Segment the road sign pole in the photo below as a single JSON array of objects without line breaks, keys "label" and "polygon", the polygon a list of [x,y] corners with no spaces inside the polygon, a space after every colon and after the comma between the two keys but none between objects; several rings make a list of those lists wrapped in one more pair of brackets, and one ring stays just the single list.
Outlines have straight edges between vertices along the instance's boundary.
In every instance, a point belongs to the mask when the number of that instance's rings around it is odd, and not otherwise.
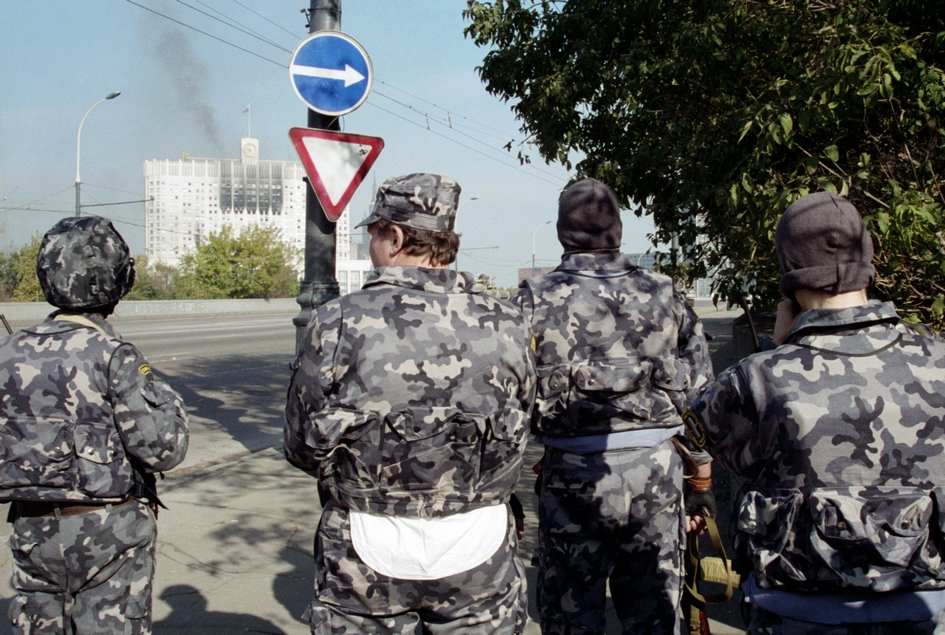
[{"label": "road sign pole", "polygon": [[[300,313],[292,320],[297,329],[296,336],[297,350],[300,348],[312,311],[323,303],[339,296],[339,287],[335,274],[336,225],[327,218],[310,182],[306,197],[306,232],[304,262],[304,275],[297,300],[301,308]],[[323,30],[341,30],[341,0],[310,0],[309,33]],[[307,127],[339,131],[338,117],[325,116],[308,109]]]}]

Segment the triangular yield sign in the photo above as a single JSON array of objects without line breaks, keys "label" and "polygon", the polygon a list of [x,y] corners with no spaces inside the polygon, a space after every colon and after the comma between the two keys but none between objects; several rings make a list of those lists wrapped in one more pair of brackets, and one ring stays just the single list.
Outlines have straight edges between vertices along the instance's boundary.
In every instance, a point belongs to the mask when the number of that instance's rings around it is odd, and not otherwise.
[{"label": "triangular yield sign", "polygon": [[327,218],[333,222],[337,221],[349,201],[384,147],[384,142],[381,138],[316,129],[300,128],[291,128],[288,134],[309,177],[309,181],[321,204]]}]

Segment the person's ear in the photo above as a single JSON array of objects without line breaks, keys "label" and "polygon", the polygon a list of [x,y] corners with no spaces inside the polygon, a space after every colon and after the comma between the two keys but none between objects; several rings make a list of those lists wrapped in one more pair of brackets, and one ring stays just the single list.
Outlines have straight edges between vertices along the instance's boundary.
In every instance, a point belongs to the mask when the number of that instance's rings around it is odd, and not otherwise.
[{"label": "person's ear", "polygon": [[391,226],[391,237],[390,244],[391,246],[390,257],[393,257],[397,254],[402,251],[404,243],[404,234],[402,228],[395,224]]}]

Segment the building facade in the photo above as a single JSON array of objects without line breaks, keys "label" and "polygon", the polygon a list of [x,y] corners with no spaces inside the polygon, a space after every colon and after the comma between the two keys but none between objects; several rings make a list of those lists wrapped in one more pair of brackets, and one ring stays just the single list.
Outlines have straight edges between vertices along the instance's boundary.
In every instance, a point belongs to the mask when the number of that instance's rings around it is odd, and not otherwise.
[{"label": "building facade", "polygon": [[[306,173],[300,162],[259,160],[259,139],[243,137],[239,159],[217,159],[193,158],[186,154],[179,160],[153,160],[144,162],[145,233],[146,253],[151,261],[177,267],[184,255],[194,249],[211,234],[230,226],[236,234],[249,225],[265,225],[278,227],[285,241],[304,254],[305,236]],[[336,232],[336,274],[342,294],[358,288],[371,265],[358,260],[358,248],[351,246],[350,213],[347,208],[338,220]],[[300,275],[303,261],[301,257],[296,267]]]}]

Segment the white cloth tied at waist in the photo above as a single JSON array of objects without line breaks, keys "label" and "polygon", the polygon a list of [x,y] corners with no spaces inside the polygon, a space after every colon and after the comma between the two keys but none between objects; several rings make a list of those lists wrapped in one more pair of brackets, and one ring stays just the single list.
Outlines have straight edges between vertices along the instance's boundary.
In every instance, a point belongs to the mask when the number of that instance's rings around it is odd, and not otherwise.
[{"label": "white cloth tied at waist", "polygon": [[363,562],[375,571],[393,578],[411,580],[430,580],[443,578],[470,570],[488,560],[502,545],[508,534],[508,516],[507,505],[499,504],[439,518],[412,518],[376,515],[350,510],[349,515],[353,547]]}]

